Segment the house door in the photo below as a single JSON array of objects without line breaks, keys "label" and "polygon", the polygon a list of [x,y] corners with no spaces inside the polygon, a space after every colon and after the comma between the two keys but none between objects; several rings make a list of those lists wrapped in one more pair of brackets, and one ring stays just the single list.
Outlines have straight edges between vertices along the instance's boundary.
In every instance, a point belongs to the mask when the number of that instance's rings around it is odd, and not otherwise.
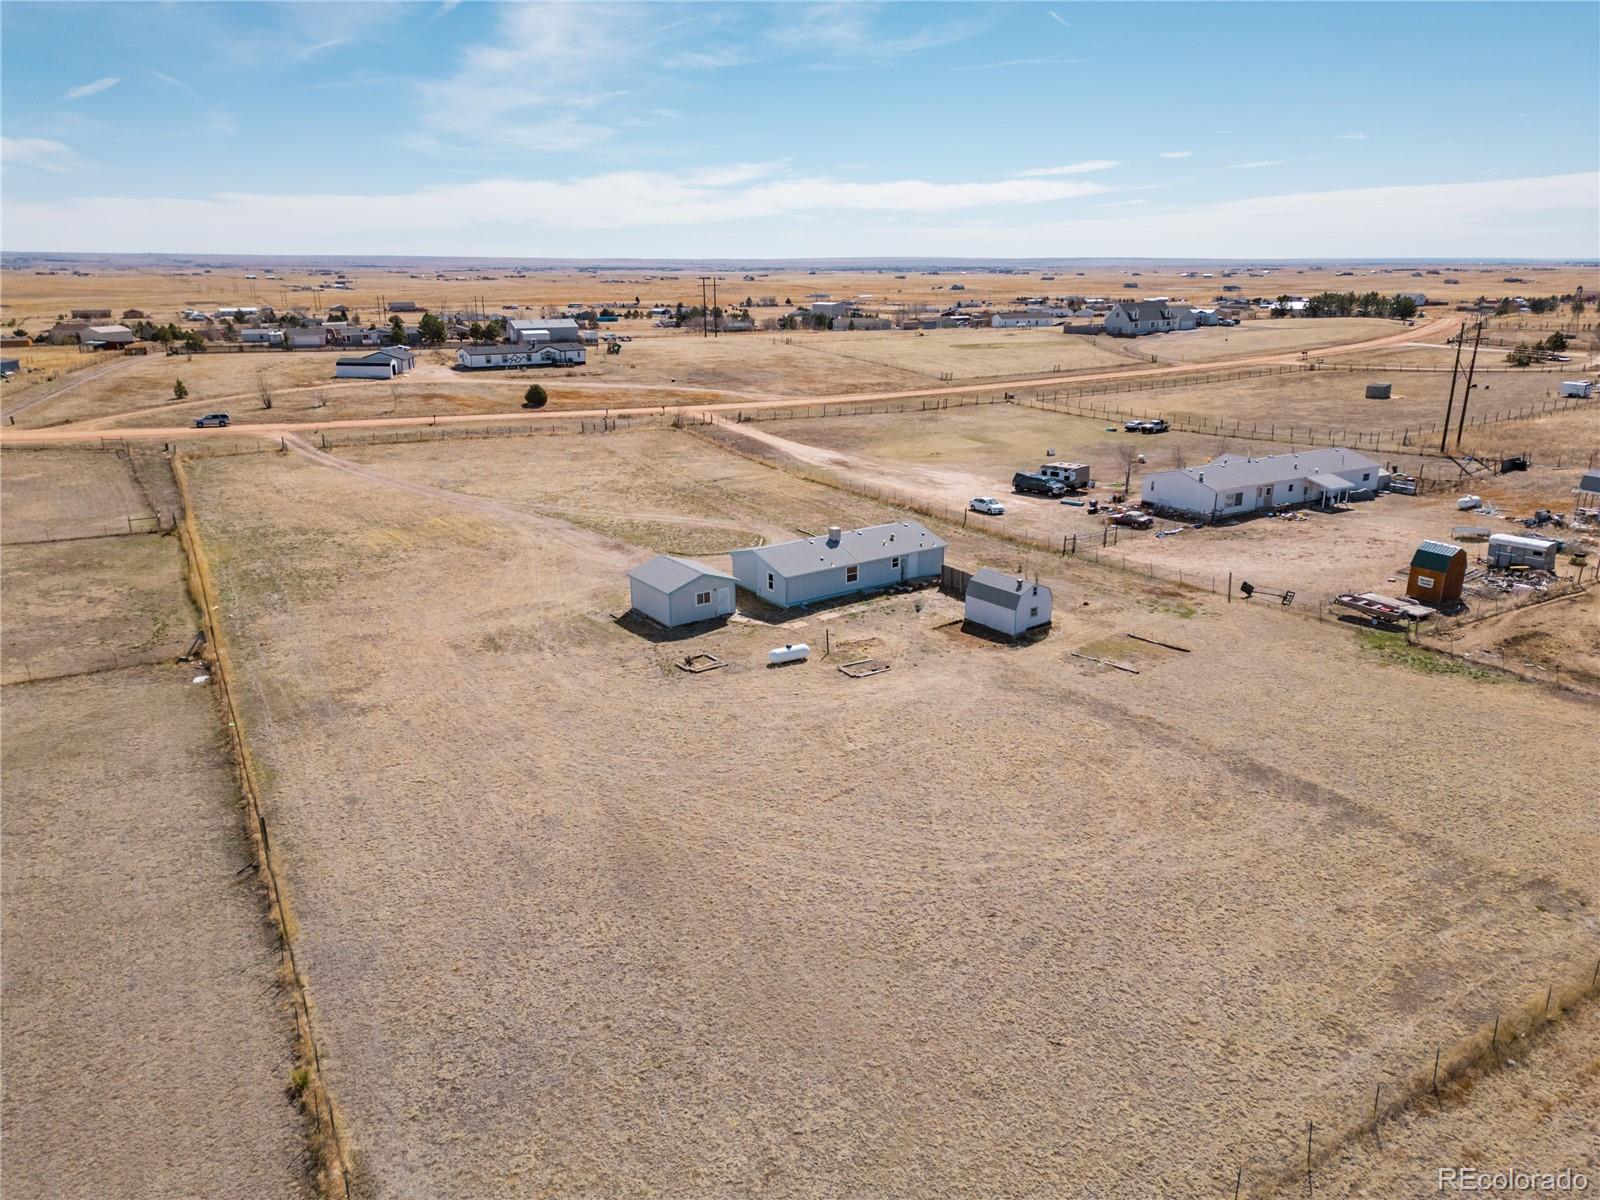
[{"label": "house door", "polygon": [[733,614],[734,608],[734,590],[730,585],[716,588],[716,603],[715,607],[716,615],[720,616]]}]

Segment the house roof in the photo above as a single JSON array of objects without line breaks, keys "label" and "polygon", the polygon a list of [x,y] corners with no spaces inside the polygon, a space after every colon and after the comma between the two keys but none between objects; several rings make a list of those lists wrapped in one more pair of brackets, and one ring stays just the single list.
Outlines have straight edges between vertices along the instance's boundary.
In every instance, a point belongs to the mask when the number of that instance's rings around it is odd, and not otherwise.
[{"label": "house roof", "polygon": [[353,365],[382,365],[392,367],[394,358],[380,351],[362,356],[351,356],[341,357],[336,360],[336,366]]},{"label": "house roof", "polygon": [[1171,319],[1170,307],[1162,301],[1147,301],[1120,302],[1114,307],[1123,313],[1127,319],[1139,321],[1147,321]]},{"label": "house roof", "polygon": [[1414,554],[1410,566],[1442,571],[1448,570],[1454,560],[1465,553],[1462,547],[1433,540],[1424,540]]},{"label": "house roof", "polygon": [[943,548],[947,544],[916,521],[905,521],[843,531],[838,543],[830,543],[826,535],[754,548],[748,551],[775,572],[791,578],[840,567],[881,560],[922,550]]},{"label": "house roof", "polygon": [[408,347],[396,345],[381,347],[374,356],[367,357],[386,356],[397,359],[414,360],[415,356],[414,352]]},{"label": "house roof", "polygon": [[1029,585],[1026,580],[987,568],[983,568],[972,575],[967,587],[967,597],[979,599],[1004,608],[1014,610],[1020,607],[1024,600],[1033,596],[1038,589],[1048,594],[1049,589],[1043,585]]},{"label": "house roof", "polygon": [[726,573],[712,569],[692,559],[666,555],[659,555],[627,571],[629,578],[643,583],[664,593],[672,593],[703,579],[710,578],[735,583],[734,577]]},{"label": "house roof", "polygon": [[1323,473],[1307,476],[1309,482],[1326,491],[1342,491],[1349,490],[1352,486],[1350,481],[1340,476]]},{"label": "house roof", "polygon": [[[1378,464],[1367,456],[1344,448],[1331,447],[1321,449],[1256,458],[1229,454],[1222,455],[1208,463],[1195,467],[1183,468],[1181,472],[1213,491],[1283,482],[1353,470],[1377,472]],[[1340,479],[1336,484],[1318,484],[1342,489],[1352,486],[1348,480]]]},{"label": "house roof", "polygon": [[89,326],[86,332],[102,336],[119,335],[127,334],[131,337],[132,331],[127,326],[119,324]]}]

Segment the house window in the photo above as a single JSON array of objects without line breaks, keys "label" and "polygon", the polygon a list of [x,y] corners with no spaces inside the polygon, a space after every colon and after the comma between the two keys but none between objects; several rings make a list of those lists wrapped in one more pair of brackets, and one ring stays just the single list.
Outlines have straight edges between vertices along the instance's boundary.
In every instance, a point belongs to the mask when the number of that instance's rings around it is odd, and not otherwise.
[{"label": "house window", "polygon": [[1291,493],[1294,491],[1294,486],[1292,483],[1287,486],[1287,491]]},{"label": "house window", "polygon": [[892,557],[890,565],[892,570],[897,570],[900,568],[900,557]]},{"label": "house window", "polygon": [[1225,498],[1224,503],[1224,507],[1232,507],[1242,505],[1244,497],[1242,492],[1229,493]]},{"label": "house window", "polygon": [[853,583],[857,582],[859,577],[859,567],[853,565],[846,568],[846,583]]},{"label": "house window", "polygon": [[774,574],[768,571],[766,578],[766,586],[768,590],[773,590],[775,586]]},{"label": "house window", "polygon": [[708,591],[696,593],[695,602],[697,606],[707,606],[711,604],[712,600],[712,593]]}]

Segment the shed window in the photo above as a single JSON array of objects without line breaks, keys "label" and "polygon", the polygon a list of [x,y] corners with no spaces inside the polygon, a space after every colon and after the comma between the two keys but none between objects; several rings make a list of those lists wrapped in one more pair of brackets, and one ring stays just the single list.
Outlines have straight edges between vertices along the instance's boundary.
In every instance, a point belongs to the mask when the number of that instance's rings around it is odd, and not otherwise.
[{"label": "shed window", "polygon": [[1030,608],[1030,618],[1037,618],[1039,614],[1039,610],[1037,606]]},{"label": "shed window", "polygon": [[852,583],[857,582],[859,577],[859,566],[851,565],[846,568],[846,583]]},{"label": "shed window", "polygon": [[766,576],[766,586],[768,590],[773,590],[775,587],[775,582],[773,572],[768,572]]},{"label": "shed window", "polygon": [[712,600],[712,594],[709,590],[702,592],[697,592],[695,600],[696,606],[707,606],[711,604]]},{"label": "shed window", "polygon": [[1370,480],[1370,472],[1366,473],[1363,473],[1362,478],[1364,482]]},{"label": "shed window", "polygon": [[899,557],[892,557],[890,563],[891,569],[896,570],[900,569],[900,563],[901,561]]}]

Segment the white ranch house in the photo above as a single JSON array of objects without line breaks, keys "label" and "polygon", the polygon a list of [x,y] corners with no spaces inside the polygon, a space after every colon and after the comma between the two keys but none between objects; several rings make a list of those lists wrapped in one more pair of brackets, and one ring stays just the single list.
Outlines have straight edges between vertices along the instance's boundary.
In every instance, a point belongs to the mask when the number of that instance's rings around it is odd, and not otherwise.
[{"label": "white ranch house", "polygon": [[458,367],[466,370],[538,367],[554,367],[585,364],[586,349],[578,342],[564,343],[528,343],[520,345],[487,344],[462,347],[457,353]]},{"label": "white ranch house", "polygon": [[1305,504],[1327,506],[1345,502],[1353,496],[1375,493],[1380,487],[1380,464],[1364,455],[1341,447],[1256,458],[1227,454],[1200,466],[1154,472],[1143,479],[1141,499],[1148,506],[1210,520]]}]

